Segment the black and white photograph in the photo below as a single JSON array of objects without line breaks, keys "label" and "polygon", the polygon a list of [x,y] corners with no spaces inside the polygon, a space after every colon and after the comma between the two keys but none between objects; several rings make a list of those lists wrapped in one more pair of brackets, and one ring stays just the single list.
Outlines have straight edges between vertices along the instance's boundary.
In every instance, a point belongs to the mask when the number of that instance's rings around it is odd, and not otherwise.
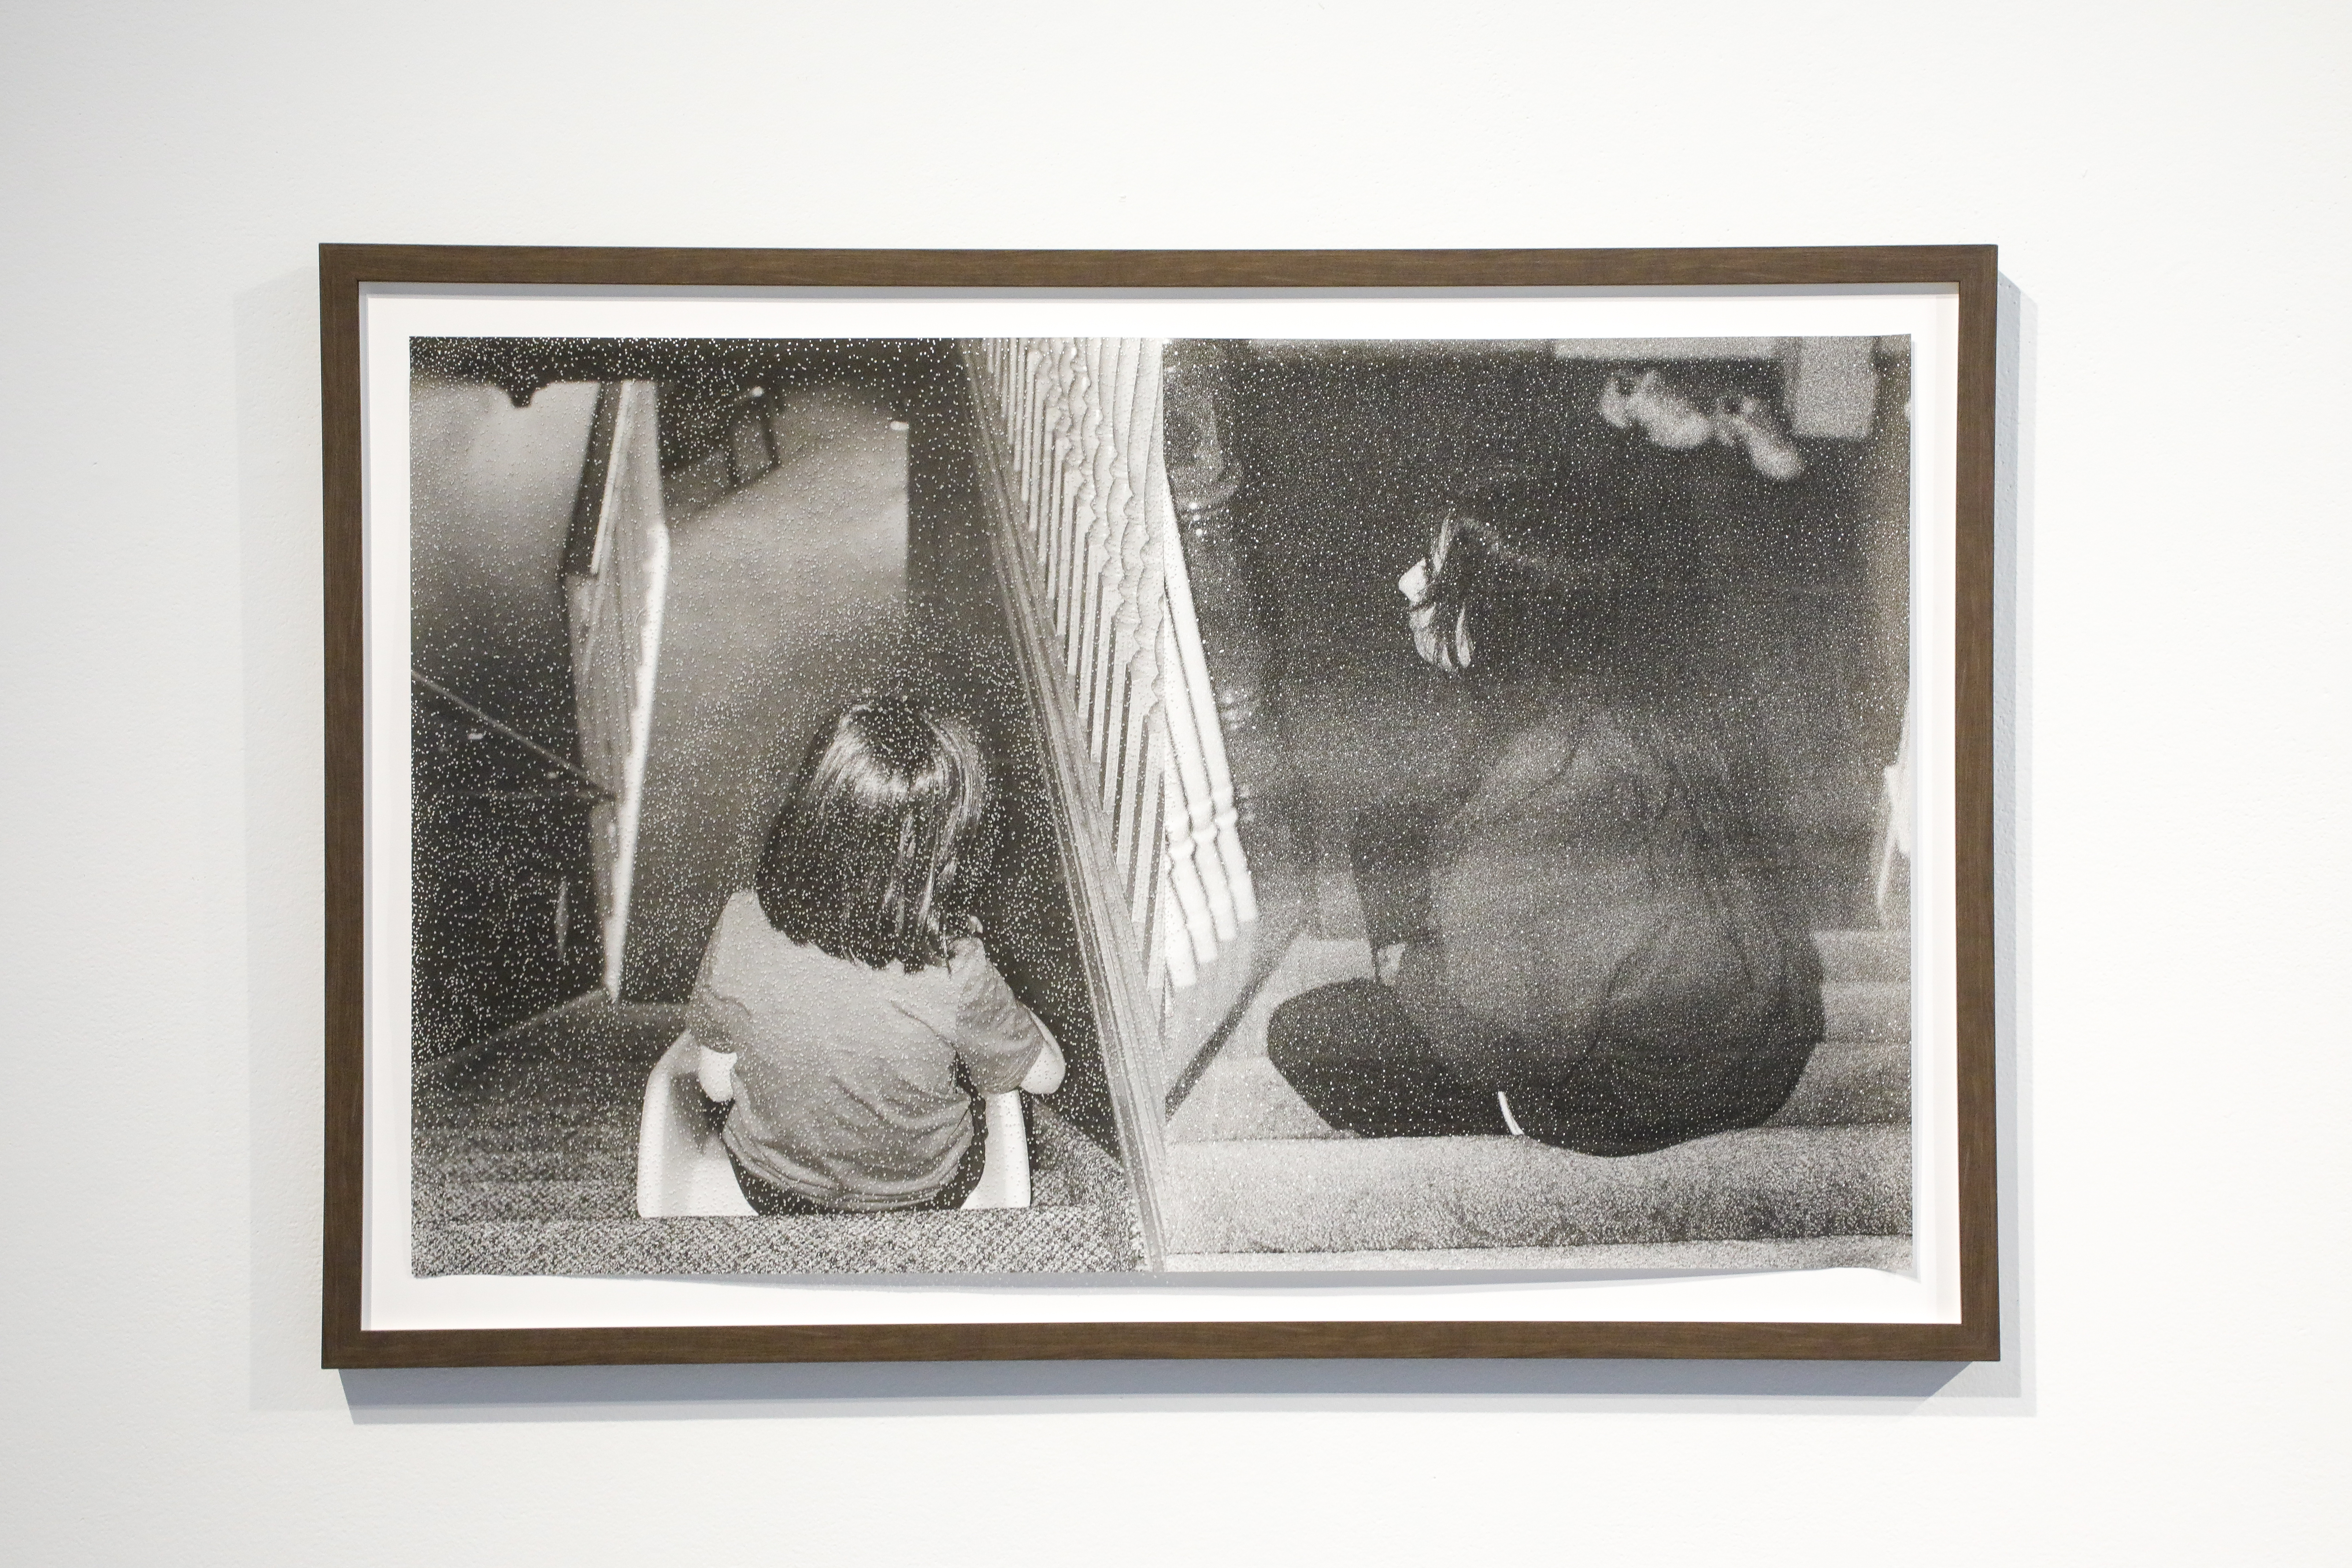
[{"label": "black and white photograph", "polygon": [[1914,341],[1903,335],[1500,338],[415,336],[406,341],[408,1269],[411,1277],[1251,1280],[1914,1272]]},{"label": "black and white photograph", "polygon": [[31,1565],[281,1568],[2311,1568],[2345,1560],[2350,1186],[2352,510],[2332,414],[2352,351],[2352,5],[1156,5],[110,3],[10,5],[0,22],[6,186],[5,822],[8,1001],[5,1555]]}]

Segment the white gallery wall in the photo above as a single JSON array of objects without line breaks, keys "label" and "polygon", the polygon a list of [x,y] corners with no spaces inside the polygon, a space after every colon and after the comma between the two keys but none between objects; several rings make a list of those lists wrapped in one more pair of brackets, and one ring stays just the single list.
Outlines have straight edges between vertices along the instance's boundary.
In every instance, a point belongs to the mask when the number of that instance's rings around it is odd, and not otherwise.
[{"label": "white gallery wall", "polygon": [[[17,4],[0,11],[0,1164],[7,1196],[0,1270],[0,1553],[44,1563],[1557,1562],[2306,1563],[2341,1560],[2351,1020],[2345,997],[2352,508],[2343,412],[2352,363],[2347,11],[2329,4],[1636,5],[1023,4]],[[317,244],[321,241],[878,247],[1436,247],[1998,242],[2008,283],[2004,542],[2008,1360],[1982,1367],[1449,1363],[593,1370],[338,1374],[316,1369],[321,942]]]}]

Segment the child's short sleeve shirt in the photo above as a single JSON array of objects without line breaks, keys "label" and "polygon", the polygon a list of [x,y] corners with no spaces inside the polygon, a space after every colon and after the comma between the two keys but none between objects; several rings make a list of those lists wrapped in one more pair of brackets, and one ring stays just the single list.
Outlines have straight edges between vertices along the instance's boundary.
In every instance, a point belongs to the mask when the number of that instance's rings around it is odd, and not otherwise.
[{"label": "child's short sleeve shirt", "polygon": [[754,894],[744,890],[730,900],[710,941],[689,1007],[688,1026],[704,1046],[737,1054],[737,1097],[722,1137],[743,1166],[778,1186],[842,1209],[871,1211],[909,1206],[935,1194],[953,1175],[975,1131],[970,1097],[1015,1089],[1045,1047],[1046,1035],[972,938],[953,944],[948,965],[908,973],[895,965],[881,970],[800,944],[768,924]]},{"label": "child's short sleeve shirt", "polygon": [[1008,1092],[1018,1088],[1042,1053],[1045,1038],[1033,1013],[1018,1000],[976,937],[958,941],[950,950],[950,968],[961,983],[956,1047],[973,1091],[982,1095]]}]

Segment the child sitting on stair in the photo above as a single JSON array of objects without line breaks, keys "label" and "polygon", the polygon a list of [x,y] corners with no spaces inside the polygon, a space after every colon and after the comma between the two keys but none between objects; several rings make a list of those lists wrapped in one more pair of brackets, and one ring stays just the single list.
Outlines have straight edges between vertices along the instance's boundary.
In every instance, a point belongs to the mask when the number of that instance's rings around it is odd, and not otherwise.
[{"label": "child sitting on stair", "polygon": [[712,1100],[731,1103],[721,1135],[746,1199],[761,1214],[958,1208],[980,1179],[984,1140],[974,1098],[1017,1089],[1050,1094],[1065,1074],[1059,1046],[989,961],[968,908],[983,867],[990,787],[984,757],[970,724],[894,701],[854,705],[821,734],[767,842],[753,887],[730,899],[707,947],[688,1017],[700,1051],[698,1078]]}]

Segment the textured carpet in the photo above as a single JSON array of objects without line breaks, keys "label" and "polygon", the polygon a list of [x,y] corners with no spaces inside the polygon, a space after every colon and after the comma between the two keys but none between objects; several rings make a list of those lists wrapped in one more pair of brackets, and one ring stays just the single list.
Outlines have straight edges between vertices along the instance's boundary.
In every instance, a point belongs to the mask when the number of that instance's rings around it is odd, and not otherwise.
[{"label": "textured carpet", "polygon": [[1117,1163],[1040,1100],[1028,1100],[1034,1205],[1031,1209],[887,1215],[643,1220],[634,1209],[636,1126],[645,1077],[683,1026],[680,1008],[607,1005],[597,999],[545,1016],[462,1056],[420,1066],[415,1080],[413,1134],[413,1274],[675,1276],[1031,1273],[1086,1274],[1132,1270],[1139,1258],[1139,1226],[1131,1192]]},{"label": "textured carpet", "polygon": [[1235,1142],[1180,1145],[1170,1150],[1168,1248],[1171,1252],[1337,1252],[1415,1248],[1517,1247],[1908,1234],[1910,1131],[1900,1123],[1849,1127],[1759,1129],[1717,1135],[1649,1154],[1612,1159],[1584,1155],[1512,1137]]},{"label": "textured carpet", "polygon": [[1622,1247],[1738,1247],[1740,1263],[1654,1263],[1641,1267],[1820,1268],[1822,1247],[1864,1267],[1908,1268],[1910,1255],[1909,954],[1903,932],[1820,932],[1828,1029],[1789,1102],[1764,1125],[1627,1159],[1599,1159],[1510,1138],[1362,1140],[1330,1129],[1265,1058],[1265,1021],[1279,1002],[1314,986],[1370,973],[1370,950],[1361,939],[1300,938],[1283,957],[1170,1123],[1168,1248],[1186,1269],[1276,1268],[1580,1268],[1636,1267],[1607,1260]]},{"label": "textured carpet", "polygon": [[[1797,1093],[1771,1125],[1626,1159],[1593,1159],[1517,1139],[1362,1140],[1336,1136],[1298,1100],[1242,1031],[1177,1119],[1167,1175],[1169,1248],[1183,1269],[1278,1268],[1506,1269],[1906,1267],[1910,1227],[1907,1024],[1895,942],[1826,936],[1843,1039],[1821,1047]],[[645,1221],[634,1215],[635,1119],[645,1075],[681,1026],[677,1009],[593,1004],[551,1016],[466,1055],[419,1068],[415,1106],[415,1273],[656,1275],[1087,1274],[1133,1269],[1139,1258],[1138,1214],[1118,1165],[1041,1101],[1030,1102],[1036,1206],[1027,1211]],[[1286,963],[1282,984],[1303,985],[1351,961],[1338,943],[1312,943]]]},{"label": "textured carpet", "polygon": [[1326,1270],[1410,1274],[1439,1269],[1474,1275],[1524,1272],[1631,1274],[1754,1271],[1797,1268],[1861,1268],[1906,1273],[1912,1266],[1912,1242],[1905,1237],[1834,1237],[1762,1241],[1668,1242],[1551,1247],[1433,1248],[1317,1254],[1306,1260],[1294,1254],[1173,1254],[1166,1261],[1170,1272],[1260,1274]]},{"label": "textured carpet", "polygon": [[661,1276],[1031,1273],[1101,1273],[1133,1268],[1132,1251],[1116,1246],[1094,1207],[1066,1207],[882,1215],[836,1215],[761,1218],[489,1220],[419,1227],[413,1262],[415,1274]]}]

